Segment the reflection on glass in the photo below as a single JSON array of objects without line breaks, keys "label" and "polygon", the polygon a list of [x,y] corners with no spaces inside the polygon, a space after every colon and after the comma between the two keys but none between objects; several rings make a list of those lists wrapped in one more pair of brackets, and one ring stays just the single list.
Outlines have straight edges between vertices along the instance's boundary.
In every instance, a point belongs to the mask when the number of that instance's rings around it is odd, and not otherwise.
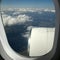
[{"label": "reflection on glass", "polygon": [[[54,6],[51,0],[11,0],[13,1],[9,0],[2,0],[2,12],[3,22],[6,33],[8,40],[8,41],[10,45],[13,49],[14,50],[19,53],[26,56],[29,56],[29,51],[28,51],[30,46],[29,45],[29,38],[31,34],[31,29],[32,31],[33,27],[42,28],[40,27],[44,28],[51,28],[51,30],[47,29],[47,32],[45,33],[48,33],[48,31],[51,31],[55,32],[55,11]],[[54,31],[53,30],[54,28]],[[50,40],[50,37],[49,38]]]}]

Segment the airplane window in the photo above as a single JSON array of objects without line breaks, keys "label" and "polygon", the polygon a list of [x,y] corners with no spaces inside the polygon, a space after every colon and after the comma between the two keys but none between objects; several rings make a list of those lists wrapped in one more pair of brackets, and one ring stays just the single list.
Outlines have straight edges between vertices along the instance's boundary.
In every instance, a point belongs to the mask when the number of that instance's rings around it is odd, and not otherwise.
[{"label": "airplane window", "polygon": [[[42,42],[43,41],[44,41],[43,44],[48,44],[45,42],[50,41],[48,42],[52,41],[51,42],[54,40],[55,26],[56,21],[54,20],[56,19],[55,12],[55,8],[52,0],[2,0],[2,4],[1,8],[2,18],[4,19],[2,19],[4,27],[6,34],[9,44],[13,50],[19,54],[25,56],[29,56],[27,57],[32,56],[39,56],[40,53],[39,51],[39,54],[35,53],[39,49],[34,46],[38,45],[36,46],[40,47],[38,46],[43,47],[40,49],[44,49],[44,47],[44,46],[40,46]],[[52,43],[51,45],[49,42],[50,46],[54,43]],[[49,49],[48,47],[47,49]],[[34,50],[33,48],[34,47]],[[36,54],[38,55],[35,55]]]}]

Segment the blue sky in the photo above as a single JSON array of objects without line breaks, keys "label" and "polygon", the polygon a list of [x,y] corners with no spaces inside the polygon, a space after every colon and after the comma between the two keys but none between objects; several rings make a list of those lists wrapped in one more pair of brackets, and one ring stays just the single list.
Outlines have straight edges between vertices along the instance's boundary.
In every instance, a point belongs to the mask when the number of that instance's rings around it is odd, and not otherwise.
[{"label": "blue sky", "polygon": [[7,7],[14,7],[27,8],[54,8],[54,4],[53,4],[52,0],[2,0],[2,6]]}]

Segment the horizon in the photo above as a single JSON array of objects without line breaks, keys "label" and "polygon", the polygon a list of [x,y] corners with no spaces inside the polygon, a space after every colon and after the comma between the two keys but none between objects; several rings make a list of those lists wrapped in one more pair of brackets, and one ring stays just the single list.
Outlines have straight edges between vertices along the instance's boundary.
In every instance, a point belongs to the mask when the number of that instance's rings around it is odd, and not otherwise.
[{"label": "horizon", "polygon": [[8,10],[9,9],[25,9],[30,10],[28,9],[35,10],[33,9],[38,10],[55,10],[55,8],[33,8],[21,7],[16,7],[18,8],[14,7],[1,7],[2,11],[4,9]]}]

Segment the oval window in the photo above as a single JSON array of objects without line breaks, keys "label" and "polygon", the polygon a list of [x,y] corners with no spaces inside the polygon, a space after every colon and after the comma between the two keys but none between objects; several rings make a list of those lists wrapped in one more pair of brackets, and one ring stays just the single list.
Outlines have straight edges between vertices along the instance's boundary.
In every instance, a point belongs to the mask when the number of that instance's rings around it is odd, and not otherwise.
[{"label": "oval window", "polygon": [[[53,44],[54,40],[55,26],[55,17],[56,19],[55,14],[55,10],[54,5],[52,1],[53,0],[2,0],[2,13],[3,23],[5,30],[8,41],[12,49],[21,55],[26,56],[40,56],[40,54],[41,52],[41,55],[43,55],[49,52],[50,47],[52,49]],[[42,51],[38,50],[41,49]],[[48,40],[48,45],[47,43]],[[47,48],[48,46],[49,48]],[[37,51],[41,51],[39,52]]]}]

